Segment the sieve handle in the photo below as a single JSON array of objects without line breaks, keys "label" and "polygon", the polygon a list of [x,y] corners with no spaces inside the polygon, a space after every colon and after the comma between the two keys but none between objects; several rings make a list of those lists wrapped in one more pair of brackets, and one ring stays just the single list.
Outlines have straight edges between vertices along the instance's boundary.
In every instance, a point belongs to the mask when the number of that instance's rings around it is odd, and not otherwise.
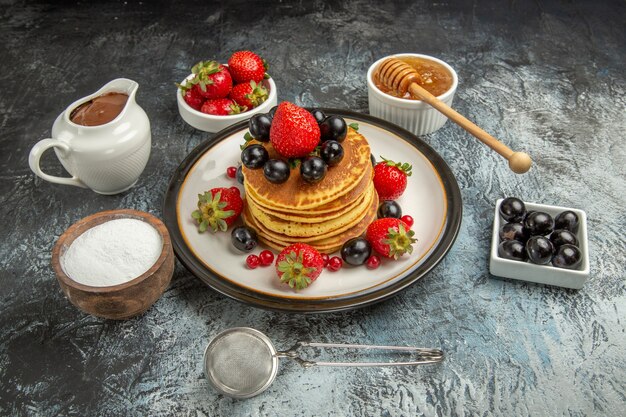
[{"label": "sieve handle", "polygon": [[[282,352],[276,352],[275,356],[280,357],[287,357],[295,360],[301,365],[306,368],[314,366],[356,367],[378,367],[401,366],[408,366],[421,365],[442,362],[444,357],[444,351],[437,349],[397,346],[371,345],[342,344],[328,343],[302,342],[297,342],[293,347],[286,351]],[[417,354],[419,358],[413,361],[391,362],[332,362],[312,361],[306,360],[298,356],[297,351],[302,347],[336,348],[349,349],[376,350],[398,351]]]}]

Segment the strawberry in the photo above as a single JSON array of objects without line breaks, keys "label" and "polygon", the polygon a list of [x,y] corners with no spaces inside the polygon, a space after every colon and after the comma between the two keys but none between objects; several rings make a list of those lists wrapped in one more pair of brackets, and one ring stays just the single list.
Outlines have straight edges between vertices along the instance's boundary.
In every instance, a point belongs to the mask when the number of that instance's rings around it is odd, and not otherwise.
[{"label": "strawberry", "polygon": [[413,248],[412,244],[416,242],[413,231],[401,220],[396,218],[383,218],[374,221],[368,228],[366,234],[366,238],[371,244],[373,249],[381,255],[385,257],[397,259],[405,253],[412,253]]},{"label": "strawberry", "polygon": [[222,98],[220,99],[210,99],[205,101],[200,110],[202,112],[207,114],[218,115],[227,115],[238,114],[247,110],[245,107],[241,107],[236,103],[232,100],[227,98]]},{"label": "strawberry", "polygon": [[308,111],[289,102],[282,102],[278,106],[273,119],[270,130],[270,139],[273,146],[280,155],[287,158],[302,157],[306,156],[315,149],[320,140],[320,128],[314,116]]},{"label": "strawberry", "polygon": [[297,243],[286,247],[281,251],[276,260],[276,271],[282,283],[286,283],[292,288],[300,290],[305,288],[318,278],[322,271],[323,267],[323,259],[319,252],[311,246],[303,243]]},{"label": "strawberry", "polygon": [[242,83],[252,81],[259,82],[264,79],[266,75],[266,71],[268,67],[265,61],[256,54],[250,51],[237,51],[231,55],[228,61],[228,66],[232,76],[236,83]]},{"label": "strawberry", "polygon": [[188,105],[194,109],[199,111],[201,108],[205,100],[196,90],[195,88],[190,88],[183,92],[183,98]]},{"label": "strawberry", "polygon": [[229,97],[239,105],[251,109],[260,105],[268,98],[268,91],[263,85],[257,84],[254,80],[247,83],[236,84],[230,92]]},{"label": "strawberry", "polygon": [[233,84],[231,75],[227,68],[216,61],[201,61],[192,67],[192,73],[196,75],[187,82],[186,88],[193,88],[202,96],[206,99],[215,99],[227,97],[231,90]]},{"label": "strawberry", "polygon": [[198,195],[198,210],[192,211],[192,218],[198,222],[198,229],[201,234],[210,227],[213,232],[217,232],[219,230],[224,231],[237,220],[243,208],[243,202],[238,189],[229,188],[214,188],[204,193]]},{"label": "strawberry", "polygon": [[412,166],[407,163],[396,163],[381,157],[384,160],[375,165],[373,182],[379,197],[382,200],[394,200],[400,197],[406,188],[407,184],[407,177],[411,175]]}]

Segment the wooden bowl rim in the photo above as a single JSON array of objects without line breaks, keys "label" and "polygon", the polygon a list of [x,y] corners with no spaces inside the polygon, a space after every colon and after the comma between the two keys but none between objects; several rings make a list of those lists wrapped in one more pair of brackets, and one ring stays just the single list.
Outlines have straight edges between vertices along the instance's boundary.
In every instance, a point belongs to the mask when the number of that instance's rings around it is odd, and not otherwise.
[{"label": "wooden bowl rim", "polygon": [[[53,248],[51,261],[58,279],[65,285],[74,289],[90,293],[111,293],[122,291],[143,281],[159,270],[172,251],[169,233],[163,222],[155,216],[149,213],[132,209],[118,209],[98,212],[81,219],[70,226],[58,239]],[[157,230],[162,239],[162,249],[159,257],[153,265],[143,274],[127,282],[115,285],[98,287],[83,284],[73,280],[65,273],[61,265],[61,251],[64,246],[69,248],[75,239],[87,231],[96,226],[111,220],[122,219],[125,218],[140,219],[148,223]],[[76,233],[82,228],[84,228],[81,233]]]}]

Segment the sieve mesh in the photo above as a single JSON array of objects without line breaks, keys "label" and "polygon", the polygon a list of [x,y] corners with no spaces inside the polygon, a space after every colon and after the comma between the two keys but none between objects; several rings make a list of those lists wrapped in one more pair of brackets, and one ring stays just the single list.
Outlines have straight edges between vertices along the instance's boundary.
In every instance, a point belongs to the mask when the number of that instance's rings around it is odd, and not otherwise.
[{"label": "sieve mesh", "polygon": [[272,349],[267,342],[256,335],[242,331],[237,331],[218,336],[207,349],[206,356],[206,368],[210,380],[217,389],[231,395],[244,397],[253,394],[262,389],[272,380],[275,373],[275,363]]}]

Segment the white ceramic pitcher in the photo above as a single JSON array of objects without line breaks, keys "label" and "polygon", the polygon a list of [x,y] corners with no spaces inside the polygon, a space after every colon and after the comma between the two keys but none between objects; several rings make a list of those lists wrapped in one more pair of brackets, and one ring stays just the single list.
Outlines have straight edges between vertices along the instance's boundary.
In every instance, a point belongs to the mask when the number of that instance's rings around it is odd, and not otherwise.
[{"label": "white ceramic pitcher", "polygon": [[[138,87],[136,82],[128,79],[120,78],[109,82],[96,92],[73,103],[59,115],[54,123],[51,134],[52,138],[39,141],[31,150],[29,157],[30,168],[39,177],[50,182],[87,188],[101,194],[116,194],[127,190],[135,184],[146,165],[150,154],[151,144],[150,122],[145,112],[136,102],[135,97]],[[99,96],[112,92],[128,94],[128,100],[119,115],[110,122],[96,126],[85,126],[76,124],[69,119],[72,111],[82,104]],[[59,177],[46,174],[40,169],[40,158],[48,148],[54,148],[56,155],[71,177]]]}]

